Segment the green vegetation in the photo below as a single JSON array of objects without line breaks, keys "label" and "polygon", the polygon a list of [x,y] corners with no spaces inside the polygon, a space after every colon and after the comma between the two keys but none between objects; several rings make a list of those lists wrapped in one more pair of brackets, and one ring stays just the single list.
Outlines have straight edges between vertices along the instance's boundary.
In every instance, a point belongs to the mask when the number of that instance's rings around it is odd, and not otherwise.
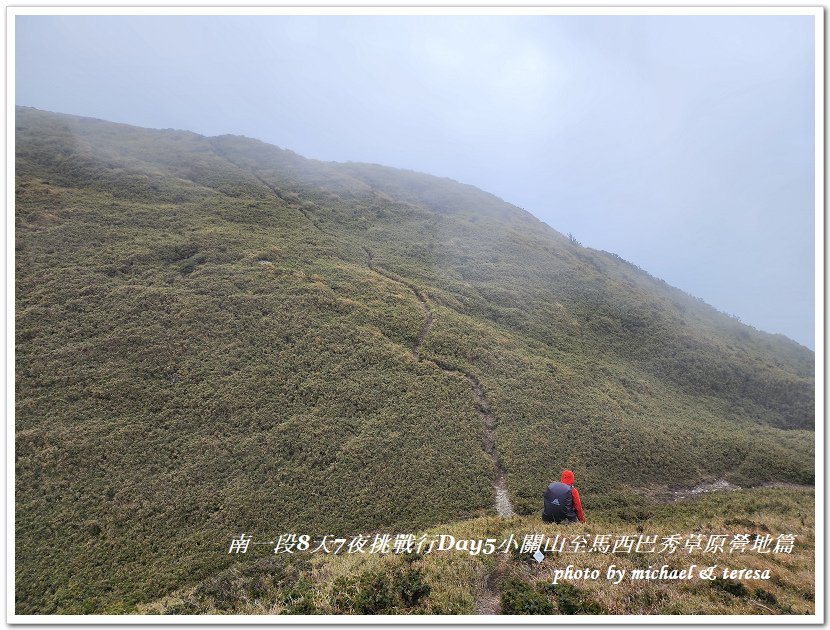
[{"label": "green vegetation", "polygon": [[[493,459],[481,445],[492,436],[514,509],[524,515],[539,512],[543,488],[565,467],[574,469],[588,517],[603,509],[658,515],[652,496],[720,478],[745,486],[774,481],[811,484],[814,478],[814,354],[788,339],[755,331],[608,253],[582,247],[526,213],[482,191],[445,179],[372,165],[321,163],[248,138],[144,129],[24,108],[16,108],[16,613],[128,612],[186,587],[209,588],[215,610],[238,609],[247,588],[285,591],[278,577],[211,582],[237,566],[226,552],[229,539],[244,531],[263,537],[289,531],[337,535],[385,529],[406,532],[494,513]],[[417,586],[387,582],[392,574],[355,579],[338,602],[298,585],[289,571],[290,593],[270,607],[289,610],[363,609],[461,612],[472,604],[467,596],[437,598]],[[478,381],[495,424],[489,437],[476,408],[480,403],[466,373]],[[368,583],[377,585],[378,598],[364,597]]]},{"label": "green vegetation", "polygon": [[546,585],[555,596],[559,613],[567,615],[583,614],[590,615],[601,615],[606,613],[601,606],[586,596],[584,590],[571,584],[564,583],[553,585]]},{"label": "green vegetation", "polygon": [[348,614],[385,614],[418,612],[417,608],[420,601],[429,595],[431,587],[424,583],[420,570],[416,568],[399,566],[392,569],[362,573],[353,578],[339,577],[332,584],[332,607],[335,612]]},{"label": "green vegetation", "polygon": [[554,608],[549,599],[537,590],[524,582],[513,578],[508,578],[500,584],[500,601],[502,614],[553,614]]},{"label": "green vegetation", "polygon": [[[426,534],[451,534],[458,539],[481,538],[505,539],[512,533],[521,541],[525,533],[588,538],[604,533],[662,536],[695,531],[707,537],[712,534],[760,533],[757,528],[730,524],[730,516],[766,523],[773,537],[783,533],[796,534],[796,544],[791,554],[730,554],[727,546],[722,552],[690,554],[684,550],[646,554],[572,552],[569,547],[559,555],[549,551],[541,565],[526,554],[497,552],[491,555],[472,555],[462,552],[436,552],[408,555],[349,554],[239,557],[235,567],[207,580],[210,586],[187,587],[149,604],[138,606],[134,612],[154,614],[413,614],[610,615],[629,614],[696,615],[703,614],[802,615],[814,613],[815,579],[815,505],[812,491],[777,488],[761,488],[745,491],[716,493],[676,503],[655,506],[647,522],[636,525],[621,521],[614,510],[596,510],[590,523],[561,527],[543,524],[536,517],[482,517],[426,530]],[[770,570],[770,579],[692,579],[679,581],[625,579],[615,586],[604,577],[611,563],[631,574],[632,569],[666,565],[679,571],[693,564]],[[600,579],[551,582],[551,570],[572,565],[600,570]]]}]

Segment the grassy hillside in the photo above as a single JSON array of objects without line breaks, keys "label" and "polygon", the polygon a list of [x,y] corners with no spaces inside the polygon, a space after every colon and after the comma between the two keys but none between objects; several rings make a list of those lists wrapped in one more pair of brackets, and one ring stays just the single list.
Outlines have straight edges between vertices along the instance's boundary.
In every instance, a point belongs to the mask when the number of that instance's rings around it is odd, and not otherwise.
[{"label": "grassy hillside", "polygon": [[[802,615],[815,613],[815,541],[813,492],[801,489],[764,488],[750,491],[728,492],[628,513],[611,510],[596,512],[589,524],[567,527],[545,525],[531,516],[506,519],[487,517],[431,528],[417,537],[451,535],[457,540],[507,540],[512,533],[519,544],[490,554],[435,550],[418,553],[346,553],[326,555],[319,552],[272,553],[270,548],[249,551],[233,567],[197,584],[137,608],[137,612],[151,614],[413,614],[697,615],[701,614]],[[737,552],[728,541],[721,552],[705,551],[710,533],[733,541],[734,534],[768,535],[772,538],[797,532],[792,553]],[[667,571],[717,565],[715,580],[630,579],[634,570],[667,565]],[[561,553],[548,552],[540,565],[521,547],[525,534],[569,537]],[[630,553],[612,550],[617,536],[628,535],[639,541],[641,533],[655,538],[654,552]],[[684,542],[690,531],[702,535],[702,550],[663,548],[663,539],[679,533]],[[570,565],[583,570],[599,569],[599,579],[553,579],[553,571]],[[760,579],[739,576],[723,578],[723,570],[755,570]],[[627,571],[618,584],[605,578],[609,565]],[[608,550],[593,547],[595,538],[613,531]],[[577,552],[571,541],[585,537],[585,543],[576,543]]]},{"label": "grassy hillside", "polygon": [[776,480],[810,485],[814,477],[814,354],[794,342],[746,326],[610,254],[579,246],[525,212],[481,191],[446,179],[370,165],[321,163],[248,138],[152,130],[18,107],[16,114],[16,596],[18,613],[125,611],[211,577],[228,567],[227,538],[241,531],[354,532],[382,528],[407,530],[495,514],[495,492],[503,488],[519,515],[538,512],[542,490],[565,466],[574,469],[587,512],[646,501],[655,493],[721,478],[746,487]]}]

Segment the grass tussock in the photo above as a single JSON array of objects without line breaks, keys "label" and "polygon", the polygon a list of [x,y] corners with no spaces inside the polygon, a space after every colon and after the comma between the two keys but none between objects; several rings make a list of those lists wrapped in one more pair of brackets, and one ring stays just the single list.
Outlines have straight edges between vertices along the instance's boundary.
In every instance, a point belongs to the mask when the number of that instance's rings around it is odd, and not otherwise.
[{"label": "grass tussock", "polygon": [[[635,534],[642,531],[662,537],[674,533],[759,533],[730,523],[730,515],[750,514],[769,525],[772,533],[795,533],[798,539],[792,554],[729,553],[728,548],[719,553],[660,552],[652,554],[548,553],[542,564],[515,549],[487,556],[453,552],[406,555],[369,555],[302,557],[279,556],[257,561],[241,557],[237,568],[228,573],[237,591],[227,585],[224,595],[198,585],[136,609],[136,613],[176,614],[187,604],[191,613],[219,612],[253,614],[492,614],[515,615],[684,615],[717,614],[805,615],[814,613],[814,501],[810,491],[767,489],[701,497],[657,508],[648,519],[633,527],[610,511],[595,513],[588,524],[566,527],[546,525],[536,518],[518,517],[511,519],[485,517],[434,528],[425,533],[449,533],[458,538],[506,538],[512,533],[521,541],[524,533],[593,537],[594,533]],[[715,579],[633,580],[627,578],[616,584],[604,578],[609,565],[627,570],[666,565],[671,569],[717,565]],[[599,569],[600,579],[561,580],[552,584],[552,570],[572,564],[583,569]],[[745,569],[770,570],[769,580],[722,578],[722,570]],[[264,582],[269,586],[255,590],[250,585],[252,578],[240,569],[246,566]],[[274,568],[288,562],[291,570]],[[270,576],[292,576],[288,581]]]}]

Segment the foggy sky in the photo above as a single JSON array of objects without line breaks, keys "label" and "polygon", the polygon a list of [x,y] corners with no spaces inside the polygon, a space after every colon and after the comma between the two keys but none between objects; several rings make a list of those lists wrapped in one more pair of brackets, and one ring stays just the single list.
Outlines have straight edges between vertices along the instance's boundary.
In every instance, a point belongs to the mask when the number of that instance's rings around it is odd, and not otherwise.
[{"label": "foggy sky", "polygon": [[584,245],[614,252],[655,275],[762,330],[784,334],[814,348],[814,46],[812,17],[684,16],[662,17],[359,17],[151,17],[16,17],[16,104],[157,128],[181,128],[208,135],[245,134],[317,159],[372,162],[423,171],[473,184],[529,211],[562,233],[573,233]]}]

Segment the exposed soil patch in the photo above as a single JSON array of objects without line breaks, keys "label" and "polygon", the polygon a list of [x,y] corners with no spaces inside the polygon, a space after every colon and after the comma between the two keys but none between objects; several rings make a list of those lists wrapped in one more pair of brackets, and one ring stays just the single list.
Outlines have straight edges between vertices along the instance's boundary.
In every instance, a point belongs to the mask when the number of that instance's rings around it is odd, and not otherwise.
[{"label": "exposed soil patch", "polygon": [[804,489],[814,491],[815,487],[811,485],[805,485],[786,482],[767,482],[757,486],[743,487],[723,479],[702,483],[692,487],[677,487],[655,486],[642,487],[636,490],[640,494],[644,495],[660,503],[671,503],[691,498],[711,492],[734,491],[756,487],[787,488],[799,490]]},{"label": "exposed soil patch", "polygon": [[506,484],[505,471],[498,456],[495,445],[495,419],[490,411],[489,404],[485,396],[482,386],[475,376],[469,373],[464,373],[471,384],[471,388],[476,399],[476,409],[484,427],[483,442],[483,450],[492,458],[495,468],[495,482],[494,480],[497,513],[505,518],[515,515],[508,496]]},{"label": "exposed soil patch", "polygon": [[417,298],[425,316],[420,332],[414,347],[414,353],[417,359],[419,357],[421,347],[428,334],[432,324],[433,314],[421,292],[414,288],[412,289]]},{"label": "exposed soil patch", "polygon": [[480,615],[496,615],[501,614],[501,605],[499,587],[503,577],[504,567],[504,556],[501,554],[493,571],[488,574],[485,584],[485,588],[484,592],[476,602],[475,614]]},{"label": "exposed soil patch", "polygon": [[677,490],[673,491],[671,501],[676,501],[696,496],[704,493],[728,490],[733,491],[742,489],[741,487],[723,479],[712,482],[700,484],[691,488]]}]

